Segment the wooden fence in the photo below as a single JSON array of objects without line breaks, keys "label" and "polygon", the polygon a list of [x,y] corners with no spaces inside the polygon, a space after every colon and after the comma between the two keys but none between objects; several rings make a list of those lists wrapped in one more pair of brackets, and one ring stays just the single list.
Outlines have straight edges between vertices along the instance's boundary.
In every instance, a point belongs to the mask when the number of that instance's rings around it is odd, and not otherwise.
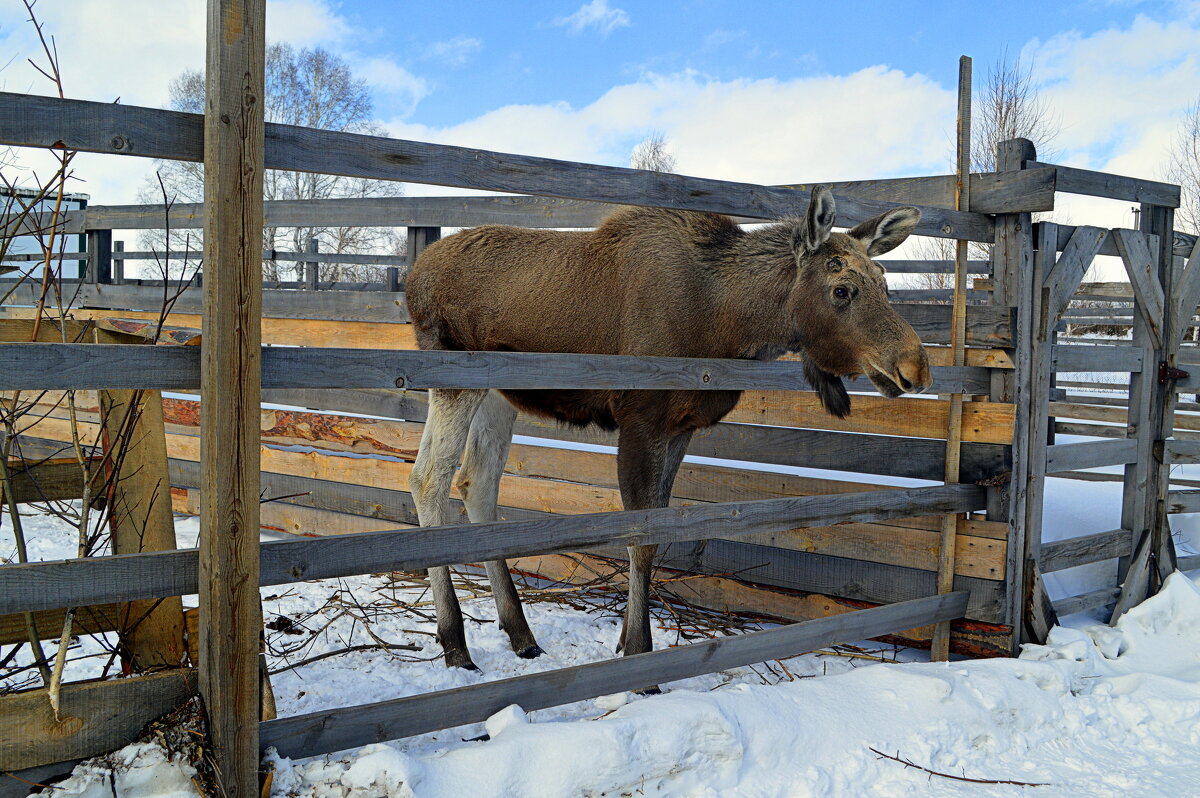
[{"label": "wooden fence", "polygon": [[[257,267],[264,253],[247,249],[263,212],[220,217],[226,205],[255,209],[255,191],[235,165],[331,173],[541,195],[533,197],[267,204],[266,218],[431,228],[492,222],[589,227],[609,202],[716,211],[751,220],[794,214],[808,202],[807,186],[758,186],[274,125],[248,122],[234,138],[220,117],[0,93],[0,143],[206,162],[212,211],[172,209],[206,228],[204,291],[186,290],[169,318],[172,345],[0,343],[0,390],[201,389],[204,426],[184,401],[164,402],[167,448],[182,507],[203,493],[201,548],[0,567],[0,616],[201,594],[199,668],[68,688],[63,700],[76,726],[43,734],[37,693],[0,705],[0,769],[38,769],[120,745],[136,724],[198,688],[206,701],[227,791],[250,795],[260,746],[275,745],[284,756],[305,756],[484,719],[510,702],[533,709],[956,619],[995,625],[987,647],[1005,651],[1044,634],[1053,617],[1041,573],[1118,558],[1123,585],[1058,603],[1059,612],[1115,603],[1118,613],[1146,595],[1175,559],[1165,524],[1168,463],[1200,461],[1200,445],[1169,439],[1175,387],[1193,390],[1198,378],[1174,372],[1185,310],[1196,308],[1200,269],[1176,263],[1172,223],[1177,187],[1039,163],[1027,141],[1005,143],[998,173],[971,177],[970,211],[955,210],[945,177],[837,184],[839,222],[853,225],[901,201],[924,205],[918,234],[993,244],[988,302],[967,308],[965,365],[950,365],[951,308],[926,303],[898,306],[930,347],[937,394],[964,394],[960,483],[898,489],[870,482],[870,474],[943,481],[951,400],[855,398],[855,413],[843,423],[818,413],[799,364],[540,354],[415,352],[400,292],[262,289]],[[553,570],[553,554],[663,543],[665,567],[717,575],[738,573],[763,586],[881,604],[772,630],[450,691],[258,723],[258,586],[505,557]],[[615,513],[613,455],[530,445],[515,446],[501,490],[508,521],[416,530],[405,478],[425,414],[421,390],[434,387],[736,389],[748,392],[729,419],[697,437],[688,452],[724,460],[721,466],[684,465],[669,509]],[[1121,528],[1041,545],[1041,499],[1047,473],[1123,464],[1125,488]],[[1121,255],[1135,288],[1132,342],[1101,347],[1056,343],[1053,331],[1096,254]],[[1048,444],[1053,374],[1087,370],[1130,375],[1126,437],[1056,445]],[[259,484],[307,493],[304,509],[379,519],[396,528],[258,544]],[[157,320],[152,285],[102,283],[112,235],[93,234],[91,281],[80,284],[78,318],[135,330]],[[1143,203],[1138,231],[1032,224],[1030,212],[1051,209],[1056,190]],[[222,58],[261,55],[261,38],[242,40],[253,15],[210,37],[210,106],[236,101],[237,85],[222,94]],[[66,219],[69,232],[162,225],[164,209],[91,207]],[[936,594],[941,516],[958,513],[952,592]],[[298,458],[271,445],[301,441],[393,456],[350,460],[319,453]],[[762,466],[802,466],[867,474],[863,482],[804,478],[762,470]],[[523,417],[517,430],[552,442],[580,437]],[[48,412],[31,437],[61,441],[63,420]],[[326,411],[319,414],[260,413],[260,399]],[[2,314],[17,324],[32,315],[16,292]],[[367,406],[373,419],[338,418]]]}]

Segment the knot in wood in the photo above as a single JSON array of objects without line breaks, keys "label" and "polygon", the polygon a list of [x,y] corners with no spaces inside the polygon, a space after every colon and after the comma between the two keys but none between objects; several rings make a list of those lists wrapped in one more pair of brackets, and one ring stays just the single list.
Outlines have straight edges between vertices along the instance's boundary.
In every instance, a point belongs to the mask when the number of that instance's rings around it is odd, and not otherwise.
[{"label": "knot in wood", "polygon": [[406,384],[406,381],[404,377],[397,377],[394,384],[396,388],[404,388]]},{"label": "knot in wood", "polygon": [[111,140],[111,145],[114,150],[122,150],[126,148],[128,143],[126,139],[120,135],[116,135]]}]

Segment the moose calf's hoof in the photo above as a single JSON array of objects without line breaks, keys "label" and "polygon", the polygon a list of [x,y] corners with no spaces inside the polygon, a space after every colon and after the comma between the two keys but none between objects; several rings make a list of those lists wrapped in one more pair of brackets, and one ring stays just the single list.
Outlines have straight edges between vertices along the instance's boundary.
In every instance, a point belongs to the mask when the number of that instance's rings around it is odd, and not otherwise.
[{"label": "moose calf's hoof", "polygon": [[650,686],[633,691],[636,695],[647,696],[660,695],[664,692],[656,685]]},{"label": "moose calf's hoof", "polygon": [[445,663],[448,668],[455,667],[478,672],[480,669],[473,662],[467,652],[463,651],[449,651],[445,653]]},{"label": "moose calf's hoof", "polygon": [[526,647],[516,652],[518,657],[525,659],[533,659],[538,657],[545,653],[543,649],[535,644]]}]

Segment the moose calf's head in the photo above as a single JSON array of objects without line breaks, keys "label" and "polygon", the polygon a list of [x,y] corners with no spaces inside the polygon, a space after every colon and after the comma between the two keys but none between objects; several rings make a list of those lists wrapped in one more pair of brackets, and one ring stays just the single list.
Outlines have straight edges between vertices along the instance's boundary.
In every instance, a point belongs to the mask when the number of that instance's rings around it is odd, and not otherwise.
[{"label": "moose calf's head", "polygon": [[932,381],[927,355],[917,334],[889,303],[884,268],[871,259],[893,249],[907,239],[921,217],[918,209],[911,207],[894,208],[843,233],[832,233],[836,210],[833,196],[826,186],[815,188],[805,218],[794,223],[791,246],[797,263],[797,276],[790,301],[798,328],[799,350],[805,358],[807,376],[819,393],[826,411],[842,417],[850,410],[849,398],[838,378],[865,374],[883,395],[890,397],[924,390]]}]

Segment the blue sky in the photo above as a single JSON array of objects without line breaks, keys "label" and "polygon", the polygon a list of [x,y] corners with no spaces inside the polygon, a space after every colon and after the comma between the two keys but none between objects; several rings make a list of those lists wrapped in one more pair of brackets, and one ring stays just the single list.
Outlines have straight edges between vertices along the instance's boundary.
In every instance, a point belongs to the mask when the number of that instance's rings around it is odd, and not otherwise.
[{"label": "blue sky", "polygon": [[[443,126],[460,123],[501,105],[567,102],[576,108],[591,102],[613,86],[632,82],[649,74],[669,75],[691,70],[716,80],[790,78],[851,73],[869,66],[884,65],[924,75],[951,88],[956,81],[958,55],[972,55],[981,70],[1007,50],[1016,56],[1031,39],[1070,31],[1087,36],[1104,29],[1127,26],[1138,15],[1164,20],[1180,17],[1178,4],[1167,2],[1105,2],[1098,0],[915,3],[907,6],[892,2],[731,2],[727,0],[685,0],[681,2],[531,2],[487,3],[444,0],[434,3],[372,1],[337,5],[349,24],[367,34],[358,40],[362,51],[376,57],[390,57],[427,83],[429,91],[414,110],[413,119],[427,125]],[[384,115],[405,113],[405,106],[383,95],[378,104]],[[597,10],[572,24],[568,19],[586,5]]]},{"label": "blue sky", "polygon": [[[958,55],[974,56],[977,89],[991,64],[1005,52],[1031,66],[1035,83],[1062,129],[1052,148],[1061,163],[1147,177],[1160,177],[1181,116],[1200,93],[1200,0],[1067,0],[1063,2],[772,2],[597,0],[510,2],[343,0],[268,0],[268,37],[302,46],[323,46],[344,58],[371,85],[377,119],[392,136],[624,166],[634,145],[652,131],[664,133],[683,173],[749,182],[778,183],[944,173],[950,171]],[[58,43],[68,96],[164,107],[171,77],[203,65],[204,4],[201,0],[42,0],[38,12]],[[50,87],[23,63],[38,52],[20,0],[0,0],[0,50],[13,56],[0,73],[4,90],[49,93]],[[151,175],[151,164],[135,159],[81,155],[76,171],[96,203],[132,202]],[[1070,212],[1076,222],[1122,224],[1129,208],[1074,202]],[[408,186],[408,194],[462,193],[436,187]]]}]

